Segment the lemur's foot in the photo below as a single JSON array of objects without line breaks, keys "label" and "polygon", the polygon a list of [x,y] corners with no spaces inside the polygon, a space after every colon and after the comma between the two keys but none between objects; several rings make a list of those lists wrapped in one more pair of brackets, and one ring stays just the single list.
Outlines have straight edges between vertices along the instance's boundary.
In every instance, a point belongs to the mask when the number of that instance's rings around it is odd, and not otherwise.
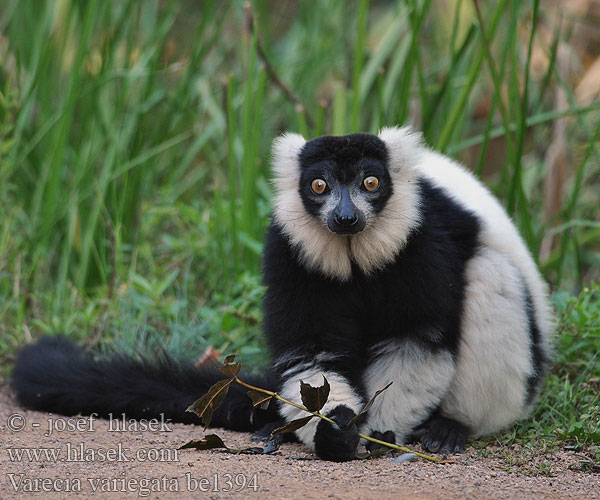
[{"label": "lemur's foot", "polygon": [[[377,431],[373,431],[370,437],[393,444],[396,444],[395,439],[395,435],[393,431],[387,431],[383,433]],[[367,441],[366,447],[367,451],[372,452],[378,450],[382,448],[388,448],[381,444],[370,441]]]},{"label": "lemur's foot", "polygon": [[252,441],[258,442],[267,440],[271,436],[271,432],[277,428],[284,425],[285,421],[282,419],[277,421],[268,423],[255,432],[251,437]]},{"label": "lemur's foot", "polygon": [[[283,419],[281,419],[276,421],[268,423],[261,428],[252,435],[251,440],[256,442],[267,441],[271,438],[271,432],[277,428],[284,426],[287,422]],[[281,443],[292,442],[300,442],[296,436],[292,431],[287,433],[281,434],[278,435]]]},{"label": "lemur's foot", "polygon": [[424,426],[424,435],[421,443],[423,448],[427,451],[437,453],[459,453],[464,451],[470,432],[468,427],[450,418],[439,416],[433,416]]}]

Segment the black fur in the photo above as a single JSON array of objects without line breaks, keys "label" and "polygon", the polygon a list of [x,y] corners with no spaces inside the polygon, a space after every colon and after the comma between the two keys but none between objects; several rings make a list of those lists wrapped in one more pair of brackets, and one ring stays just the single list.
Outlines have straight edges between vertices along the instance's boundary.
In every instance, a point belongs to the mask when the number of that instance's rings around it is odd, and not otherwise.
[{"label": "black fur", "polygon": [[[381,211],[391,195],[393,188],[387,167],[388,161],[387,150],[384,143],[378,137],[367,134],[357,134],[342,136],[324,136],[308,142],[304,145],[299,157],[299,161],[301,173],[299,191],[305,208],[311,214],[317,216],[325,197],[312,192],[311,184],[314,179],[320,178],[326,181],[328,185],[326,193],[333,188],[354,183],[363,191],[375,212]],[[381,182],[376,192],[368,193],[362,184],[363,179],[372,175],[376,176]]]},{"label": "black fur", "polygon": [[527,394],[526,400],[528,405],[532,402],[541,383],[545,375],[546,368],[548,364],[548,360],[541,347],[541,338],[539,328],[536,320],[534,307],[530,291],[525,287],[525,298],[530,337],[530,347],[532,359],[532,363],[534,370],[533,375],[529,377],[528,381]]},{"label": "black fur", "polygon": [[[176,422],[200,424],[200,420],[195,414],[185,411],[188,406],[208,391],[211,385],[225,377],[215,370],[199,369],[190,364],[177,364],[165,355],[151,363],[123,356],[97,361],[74,344],[61,337],[44,337],[34,344],[26,347],[19,353],[12,375],[12,385],[22,405],[32,409],[69,415],[97,413],[101,417],[107,417],[111,412],[115,418],[123,414],[130,418],[139,419],[164,418]],[[244,388],[233,383],[225,402],[213,415],[212,426],[229,428],[233,430],[248,431],[258,429],[279,417],[272,404],[267,411],[253,408]],[[264,386],[270,383],[265,379],[249,381],[251,377],[246,377],[250,383]]]},{"label": "black fur", "polygon": [[326,415],[337,423],[337,427],[326,421],[322,420],[318,423],[314,439],[316,453],[323,459],[339,462],[349,461],[355,459],[356,451],[360,439],[356,424],[353,424],[346,428],[350,422],[356,415],[351,409],[344,405],[340,405]]}]

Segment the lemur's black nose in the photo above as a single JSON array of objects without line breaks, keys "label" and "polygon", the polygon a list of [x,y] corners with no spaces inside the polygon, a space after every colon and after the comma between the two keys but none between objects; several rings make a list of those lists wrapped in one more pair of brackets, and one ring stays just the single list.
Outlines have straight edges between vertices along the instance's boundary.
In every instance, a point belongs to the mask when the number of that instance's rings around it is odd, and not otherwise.
[{"label": "lemur's black nose", "polygon": [[360,211],[353,202],[349,190],[347,186],[342,186],[339,201],[337,205],[329,214],[327,222],[329,230],[335,233],[345,235],[355,234],[363,230],[365,226],[365,220]]},{"label": "lemur's black nose", "polygon": [[352,226],[357,223],[359,219],[358,214],[354,213],[344,213],[340,214],[335,214],[334,219],[336,223],[342,226]]}]

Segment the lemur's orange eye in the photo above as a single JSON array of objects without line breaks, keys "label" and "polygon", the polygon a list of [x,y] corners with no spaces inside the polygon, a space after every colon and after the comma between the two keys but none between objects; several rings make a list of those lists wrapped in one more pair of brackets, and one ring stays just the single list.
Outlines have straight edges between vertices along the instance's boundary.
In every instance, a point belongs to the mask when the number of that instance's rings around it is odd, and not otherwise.
[{"label": "lemur's orange eye", "polygon": [[364,186],[368,191],[373,192],[377,190],[379,186],[379,182],[378,178],[373,176],[368,176],[370,177],[365,178],[363,182]]},{"label": "lemur's orange eye", "polygon": [[327,183],[322,179],[316,178],[318,179],[313,180],[311,185],[312,191],[316,194],[323,194],[326,189],[327,185]]}]

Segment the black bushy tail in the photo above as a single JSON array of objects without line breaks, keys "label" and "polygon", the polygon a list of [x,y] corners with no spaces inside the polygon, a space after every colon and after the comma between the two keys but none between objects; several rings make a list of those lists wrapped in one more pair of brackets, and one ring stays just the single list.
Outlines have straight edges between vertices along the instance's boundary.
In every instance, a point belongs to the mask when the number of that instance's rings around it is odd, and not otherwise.
[{"label": "black bushy tail", "polygon": [[[214,369],[198,368],[191,363],[183,364],[177,363],[165,355],[151,362],[120,355],[107,359],[95,360],[76,345],[62,337],[46,337],[33,344],[25,347],[19,354],[13,371],[11,383],[21,404],[31,409],[56,413],[69,416],[78,414],[87,415],[95,413],[102,417],[126,415],[127,418],[139,419],[164,418],[176,422],[201,424],[200,419],[195,414],[185,411],[188,406],[207,392],[211,385],[225,377]],[[265,410],[254,408],[245,388],[233,382],[223,405],[213,413],[211,426],[243,431],[256,430],[280,418],[273,403]],[[251,384],[268,389],[272,384],[268,379],[248,376],[243,379]]]}]

